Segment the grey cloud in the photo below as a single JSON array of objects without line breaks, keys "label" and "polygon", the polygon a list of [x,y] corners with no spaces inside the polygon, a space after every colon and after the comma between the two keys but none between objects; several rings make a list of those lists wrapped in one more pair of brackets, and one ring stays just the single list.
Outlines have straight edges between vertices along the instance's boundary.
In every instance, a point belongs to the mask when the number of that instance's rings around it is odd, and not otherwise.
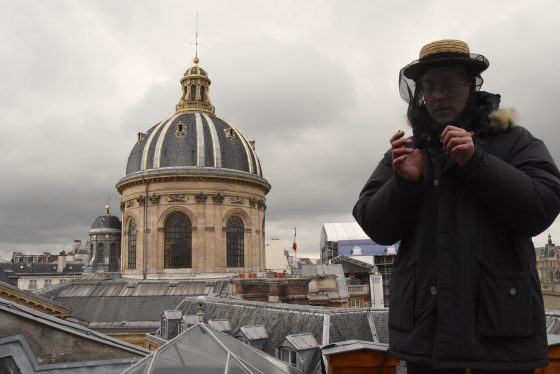
[{"label": "grey cloud", "polygon": [[[180,94],[179,81],[186,68],[192,64],[195,8],[200,11],[200,65],[210,73],[211,95],[218,116],[239,126],[256,143],[265,176],[273,185],[267,201],[267,234],[291,242],[294,227],[298,227],[300,255],[318,251],[321,223],[351,220],[350,212],[360,188],[388,147],[388,139],[395,130],[405,128],[404,114],[407,109],[396,91],[398,70],[416,57],[421,44],[444,37],[462,38],[490,59],[491,67],[485,74],[485,88],[503,94],[503,104],[518,109],[523,124],[546,143],[556,160],[560,162],[560,144],[555,123],[560,56],[553,47],[560,30],[556,15],[560,6],[554,1],[542,1],[538,7],[524,1],[510,1],[506,7],[480,0],[443,7],[437,2],[402,1],[380,8],[375,2],[361,1],[344,4],[331,1],[310,4],[255,1],[195,3],[180,1],[113,1],[77,2],[61,0],[51,3],[33,1],[3,2],[0,17],[0,81],[0,125],[2,129],[0,167],[4,178],[0,188],[0,250],[22,247],[39,249],[86,238],[90,223],[102,210],[109,193],[114,214],[119,215],[115,183],[121,178],[127,156],[134,143],[137,131],[144,131],[172,114]],[[554,236],[560,236],[560,222],[549,229]]]}]

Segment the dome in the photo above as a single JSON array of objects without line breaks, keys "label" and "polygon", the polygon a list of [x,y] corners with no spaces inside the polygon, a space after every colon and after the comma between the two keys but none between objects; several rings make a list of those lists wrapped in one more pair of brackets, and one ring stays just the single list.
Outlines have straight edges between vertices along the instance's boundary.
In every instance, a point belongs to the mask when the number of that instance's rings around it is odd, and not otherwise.
[{"label": "dome", "polygon": [[254,144],[235,126],[228,123],[214,114],[214,107],[210,101],[209,95],[210,81],[206,72],[198,66],[198,57],[194,57],[194,66],[187,69],[181,81],[182,93],[174,115],[156,124],[145,133],[139,132],[137,140],[127,160],[124,177],[118,185],[145,175],[178,174],[223,174],[248,178],[269,186],[263,177],[260,163],[256,154]]},{"label": "dome", "polygon": [[102,233],[121,232],[121,223],[118,217],[111,215],[109,211],[109,207],[110,206],[106,205],[107,213],[94,219],[90,230],[90,234],[98,233]]},{"label": "dome", "polygon": [[199,112],[188,112],[177,114],[153,126],[146,134],[142,134],[133,148],[127,162],[125,176],[153,169],[176,168],[192,169],[203,168],[229,169],[248,173],[262,177],[262,170],[253,145],[237,128],[217,117]]}]

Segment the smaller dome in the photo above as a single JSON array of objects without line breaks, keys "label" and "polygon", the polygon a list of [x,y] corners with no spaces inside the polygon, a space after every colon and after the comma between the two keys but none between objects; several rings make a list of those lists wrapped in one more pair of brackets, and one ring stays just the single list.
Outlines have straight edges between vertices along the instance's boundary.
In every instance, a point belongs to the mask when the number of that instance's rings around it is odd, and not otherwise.
[{"label": "smaller dome", "polygon": [[116,229],[121,230],[121,223],[118,217],[111,215],[104,215],[96,218],[93,223],[91,227],[92,231],[94,229]]},{"label": "smaller dome", "polygon": [[91,226],[90,234],[103,233],[121,233],[121,222],[119,218],[110,214],[110,205],[107,204],[105,208],[106,208],[107,212],[106,214],[95,218]]}]

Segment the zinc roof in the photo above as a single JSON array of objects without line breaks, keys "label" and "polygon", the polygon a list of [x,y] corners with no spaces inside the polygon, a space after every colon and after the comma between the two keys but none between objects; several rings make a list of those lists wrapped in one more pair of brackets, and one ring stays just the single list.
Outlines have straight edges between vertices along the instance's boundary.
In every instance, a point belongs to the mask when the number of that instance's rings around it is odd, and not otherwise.
[{"label": "zinc roof", "polygon": [[291,343],[296,350],[303,350],[310,349],[318,347],[317,342],[311,333],[302,333],[300,334],[292,334],[286,336],[286,340]]}]

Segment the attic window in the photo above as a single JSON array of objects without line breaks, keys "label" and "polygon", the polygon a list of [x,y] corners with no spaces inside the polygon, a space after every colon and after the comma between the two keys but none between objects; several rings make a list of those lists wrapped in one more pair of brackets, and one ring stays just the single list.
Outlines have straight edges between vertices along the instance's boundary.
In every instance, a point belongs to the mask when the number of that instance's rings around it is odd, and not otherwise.
[{"label": "attic window", "polygon": [[182,121],[178,123],[176,127],[176,136],[185,136],[186,134],[186,126]]},{"label": "attic window", "polygon": [[143,132],[138,132],[137,135],[137,143],[138,143],[142,142],[146,134],[142,133]]}]

